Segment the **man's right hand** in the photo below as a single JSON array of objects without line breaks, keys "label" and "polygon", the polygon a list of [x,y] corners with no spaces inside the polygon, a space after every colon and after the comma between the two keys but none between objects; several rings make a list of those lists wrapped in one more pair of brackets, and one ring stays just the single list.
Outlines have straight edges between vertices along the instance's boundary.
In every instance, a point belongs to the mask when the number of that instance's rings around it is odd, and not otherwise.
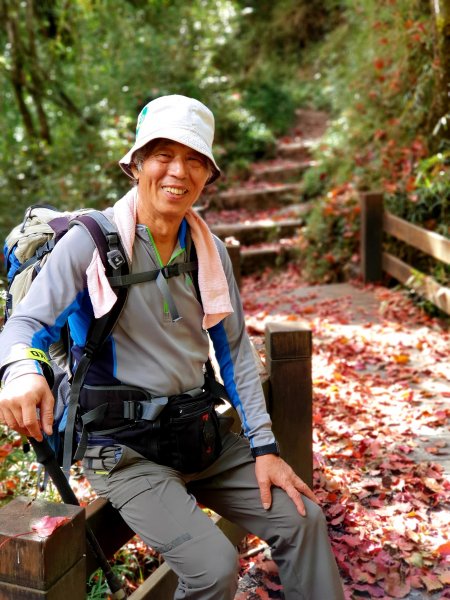
[{"label": "man's right hand", "polygon": [[[42,431],[49,435],[52,435],[54,399],[45,377],[37,374],[26,374],[10,381],[0,392],[0,422],[5,424],[19,433],[28,437],[32,437],[39,441],[43,440]],[[36,409],[40,408],[40,420]]]}]

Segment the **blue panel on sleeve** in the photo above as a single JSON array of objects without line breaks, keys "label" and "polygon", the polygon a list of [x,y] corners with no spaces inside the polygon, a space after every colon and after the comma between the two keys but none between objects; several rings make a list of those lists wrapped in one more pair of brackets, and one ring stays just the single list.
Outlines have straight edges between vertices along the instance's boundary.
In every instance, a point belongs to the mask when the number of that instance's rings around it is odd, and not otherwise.
[{"label": "blue panel on sleeve", "polygon": [[[247,434],[249,430],[247,419],[241,400],[236,387],[234,372],[234,365],[232,359],[226,332],[222,321],[208,330],[212,340],[217,360],[219,364],[221,374],[223,381],[231,402],[234,408],[239,409],[245,434]],[[252,446],[252,440],[250,442]]]},{"label": "blue panel on sleeve", "polygon": [[80,308],[84,296],[86,292],[84,291],[78,293],[74,300],[57,318],[54,325],[47,325],[45,326],[34,334],[31,343],[32,347],[41,349],[47,351],[51,344],[59,340],[61,331],[62,328],[67,321],[70,314]]}]

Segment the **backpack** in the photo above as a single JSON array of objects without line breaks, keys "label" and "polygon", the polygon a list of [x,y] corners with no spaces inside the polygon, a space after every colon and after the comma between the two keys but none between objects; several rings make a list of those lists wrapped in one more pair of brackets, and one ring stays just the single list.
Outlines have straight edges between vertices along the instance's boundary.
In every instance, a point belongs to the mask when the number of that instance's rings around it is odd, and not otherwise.
[{"label": "backpack", "polygon": [[[107,275],[128,274],[128,267],[117,231],[103,213],[89,209],[81,209],[75,212],[62,212],[50,205],[32,205],[26,209],[23,221],[12,230],[6,239],[4,247],[4,258],[8,284],[4,315],[4,323],[10,318],[19,302],[24,298],[35,278],[47,260],[56,245],[73,225],[81,225],[88,231],[98,250]],[[52,436],[46,436],[54,452],[62,462],[61,452],[71,391],[71,383],[80,379],[70,369],[70,355],[71,339],[67,322],[62,330],[60,339],[49,347],[49,354],[54,376],[52,391],[55,398],[54,417],[54,432]],[[118,300],[113,310],[102,319],[94,319],[89,332],[87,344],[90,348],[92,358],[111,332],[115,324],[114,315],[117,319],[126,300],[127,288],[118,293]]]},{"label": "backpack", "polygon": [[[64,471],[68,477],[71,464],[83,457],[84,447],[79,447],[75,452],[75,426],[79,397],[87,373],[94,358],[112,332],[126,302],[130,285],[155,280],[169,306],[173,320],[179,319],[175,304],[168,291],[166,279],[187,272],[192,273],[195,287],[200,298],[196,273],[198,267],[193,243],[189,249],[190,261],[184,263],[136,274],[129,274],[129,266],[116,228],[102,212],[89,209],[82,209],[75,212],[61,212],[49,205],[32,205],[26,209],[23,222],[12,230],[5,242],[4,253],[8,284],[5,312],[5,323],[12,314],[16,306],[28,291],[32,283],[58,242],[73,225],[82,226],[88,231],[97,248],[111,286],[116,290],[117,300],[111,310],[101,318],[93,319],[88,332],[84,352],[73,374],[70,369],[70,356],[71,340],[68,325],[63,328],[61,339],[49,348],[50,361],[55,375],[52,390],[55,399],[54,418],[54,432],[52,436],[46,436]],[[206,367],[208,374],[213,377],[212,366],[208,360]]]}]

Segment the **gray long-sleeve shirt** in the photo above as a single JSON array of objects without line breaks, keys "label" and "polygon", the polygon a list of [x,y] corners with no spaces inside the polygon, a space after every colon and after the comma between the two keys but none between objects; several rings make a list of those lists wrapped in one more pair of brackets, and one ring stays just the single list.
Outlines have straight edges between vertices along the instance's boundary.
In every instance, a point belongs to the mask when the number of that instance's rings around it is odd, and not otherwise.
[{"label": "gray long-sleeve shirt", "polygon": [[[176,303],[181,320],[173,322],[163,297],[154,281],[131,286],[126,304],[117,324],[89,372],[86,382],[92,384],[127,384],[144,388],[156,396],[175,395],[204,384],[203,366],[207,359],[211,338],[225,388],[242,422],[245,434],[249,439],[252,447],[258,448],[275,442],[249,339],[247,335],[240,296],[233,276],[231,263],[224,244],[215,237],[216,243],[228,283],[234,312],[207,332],[202,329],[203,311],[190,275],[186,273],[168,280],[170,291]],[[76,226],[71,229],[57,245],[28,292],[8,321],[0,337],[0,366],[18,348],[37,348],[47,351],[50,344],[59,338],[61,328],[68,318],[73,343],[72,360],[75,365],[81,355],[93,314],[92,304],[87,289],[86,270],[92,259],[94,244],[89,235],[82,227]],[[137,225],[131,268],[132,274],[163,267],[149,230],[144,225]],[[7,366],[3,373],[3,384],[25,373],[42,373],[39,362],[29,360],[21,360]],[[190,234],[187,225],[183,220],[176,247],[168,264],[187,262],[186,239]]]}]

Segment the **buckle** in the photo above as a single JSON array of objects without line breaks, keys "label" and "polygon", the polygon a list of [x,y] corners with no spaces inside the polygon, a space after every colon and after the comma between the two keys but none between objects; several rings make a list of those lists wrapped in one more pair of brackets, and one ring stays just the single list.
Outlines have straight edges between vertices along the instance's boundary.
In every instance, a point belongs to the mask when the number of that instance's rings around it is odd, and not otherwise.
[{"label": "buckle", "polygon": [[122,266],[125,262],[125,260],[122,254],[119,249],[115,249],[110,251],[107,253],[107,259],[109,264],[116,270]]},{"label": "buckle", "polygon": [[141,402],[131,401],[128,400],[123,402],[123,415],[125,419],[135,420],[139,420],[142,415],[142,407],[140,403]]},{"label": "buckle", "polygon": [[164,278],[168,279],[179,274],[179,267],[178,263],[173,265],[165,265],[167,266],[161,268],[160,271]]}]

